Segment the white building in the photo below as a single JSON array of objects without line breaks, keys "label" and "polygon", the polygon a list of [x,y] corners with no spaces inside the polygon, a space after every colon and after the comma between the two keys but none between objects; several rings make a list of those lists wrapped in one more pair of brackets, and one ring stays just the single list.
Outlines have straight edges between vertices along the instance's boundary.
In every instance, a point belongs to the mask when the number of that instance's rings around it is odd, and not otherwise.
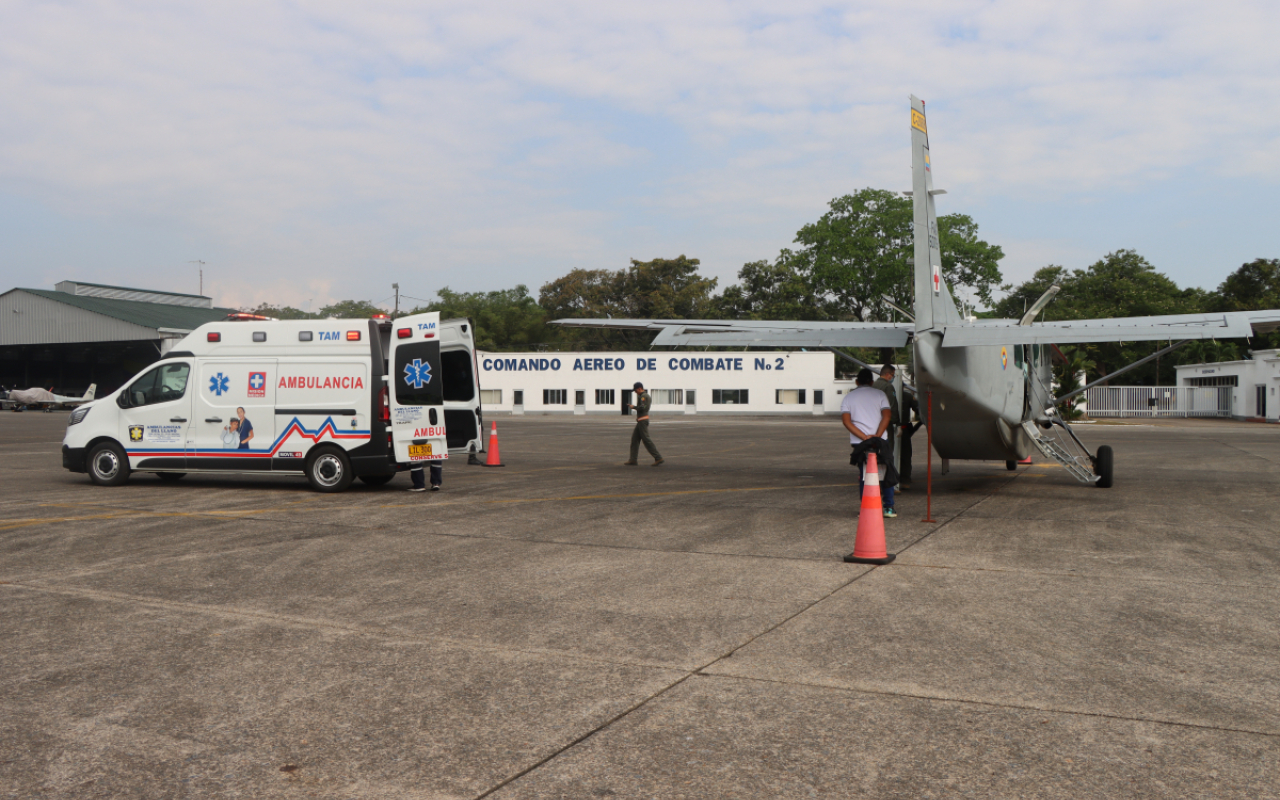
[{"label": "white building", "polygon": [[1231,387],[1231,416],[1238,419],[1264,419],[1280,421],[1280,400],[1277,396],[1277,389],[1280,385],[1280,350],[1254,350],[1248,360],[1177,366],[1177,382],[1179,387]]},{"label": "white building", "polygon": [[478,353],[482,403],[486,412],[521,414],[620,414],[624,404],[632,403],[632,385],[639,380],[653,396],[653,410],[659,413],[838,414],[844,393],[853,388],[853,381],[835,381],[834,355],[830,352],[644,352]]}]

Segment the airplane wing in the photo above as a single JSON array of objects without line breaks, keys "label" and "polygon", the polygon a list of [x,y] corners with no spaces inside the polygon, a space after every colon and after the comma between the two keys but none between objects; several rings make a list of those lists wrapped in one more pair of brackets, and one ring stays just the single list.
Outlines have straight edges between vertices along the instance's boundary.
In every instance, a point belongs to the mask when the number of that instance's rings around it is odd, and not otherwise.
[{"label": "airplane wing", "polygon": [[1040,322],[1022,326],[1017,320],[983,321],[960,325],[949,325],[944,328],[943,347],[1014,344],[1057,344],[1120,341],[1160,341],[1174,339],[1220,339],[1243,338],[1280,328],[1280,310],[1257,311]]},{"label": "airplane wing", "polygon": [[650,344],[663,346],[768,347],[904,347],[915,330],[912,323],[889,323],[735,320],[672,320],[562,319],[551,323],[567,327],[596,328],[641,332],[648,331],[658,334]]}]

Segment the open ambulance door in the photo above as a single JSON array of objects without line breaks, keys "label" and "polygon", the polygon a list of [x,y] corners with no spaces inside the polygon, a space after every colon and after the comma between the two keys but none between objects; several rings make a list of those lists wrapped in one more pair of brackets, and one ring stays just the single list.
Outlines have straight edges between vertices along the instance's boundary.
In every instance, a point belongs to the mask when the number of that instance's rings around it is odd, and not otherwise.
[{"label": "open ambulance door", "polygon": [[447,447],[454,453],[479,452],[483,450],[483,425],[474,338],[474,326],[470,319],[447,319],[440,323],[441,356],[444,381],[444,416],[447,429]]},{"label": "open ambulance door", "polygon": [[444,402],[444,373],[441,360],[440,324],[438,311],[398,318],[391,325],[388,356],[388,386],[392,447],[396,461],[405,464],[448,458],[448,451]]}]

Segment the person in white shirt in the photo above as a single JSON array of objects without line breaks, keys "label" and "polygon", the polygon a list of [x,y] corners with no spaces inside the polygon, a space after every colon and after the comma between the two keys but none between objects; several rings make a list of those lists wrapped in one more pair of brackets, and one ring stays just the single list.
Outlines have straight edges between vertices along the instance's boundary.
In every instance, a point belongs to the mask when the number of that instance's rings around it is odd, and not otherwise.
[{"label": "person in white shirt", "polygon": [[[849,431],[856,461],[872,448],[868,441],[879,437],[881,443],[876,451],[879,463],[885,467],[886,475],[882,490],[885,518],[895,518],[893,486],[896,482],[896,474],[892,465],[892,454],[888,447],[888,439],[886,432],[891,422],[891,408],[887,397],[883,391],[874,388],[874,376],[871,370],[864,368],[857,374],[856,381],[857,387],[846,395],[841,405],[843,426]],[[864,479],[860,470],[860,485],[859,498],[861,497]]]},{"label": "person in white shirt", "polygon": [[224,449],[235,449],[239,448],[240,442],[239,427],[240,423],[238,419],[233,419],[228,426],[224,426],[224,432],[221,437]]}]

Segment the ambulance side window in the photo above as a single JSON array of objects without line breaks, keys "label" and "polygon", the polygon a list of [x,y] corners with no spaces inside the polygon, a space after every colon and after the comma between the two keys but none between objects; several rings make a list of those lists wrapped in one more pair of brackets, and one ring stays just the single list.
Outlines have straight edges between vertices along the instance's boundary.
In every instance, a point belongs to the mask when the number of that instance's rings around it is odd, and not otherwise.
[{"label": "ambulance side window", "polygon": [[444,400],[448,401],[465,402],[471,401],[474,397],[473,361],[470,351],[446,351],[441,355],[442,363]]},{"label": "ambulance side window", "polygon": [[128,407],[136,407],[178,400],[183,397],[190,373],[190,365],[185,363],[175,363],[160,366],[148,372],[131,384],[124,397]]}]

